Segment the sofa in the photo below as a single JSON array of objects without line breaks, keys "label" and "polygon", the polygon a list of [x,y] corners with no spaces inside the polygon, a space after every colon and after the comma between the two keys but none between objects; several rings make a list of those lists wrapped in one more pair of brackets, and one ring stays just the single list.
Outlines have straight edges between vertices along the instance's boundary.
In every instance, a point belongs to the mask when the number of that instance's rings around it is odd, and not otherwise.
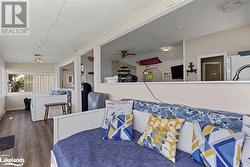
[{"label": "sofa", "polygon": [[[193,160],[190,155],[192,151],[193,120],[202,120],[219,127],[230,128],[236,131],[240,131],[242,127],[242,115],[233,113],[193,108],[181,105],[162,104],[140,101],[134,101],[134,108],[133,112],[134,118],[134,124],[133,122],[135,138],[133,142],[126,141],[102,140],[103,132],[101,129],[105,113],[105,109],[94,110],[82,113],[78,113],[54,118],[54,146],[51,152],[51,167],[77,167],[81,166],[92,167],[114,167],[119,166],[123,167],[127,166],[136,167],[153,167],[160,166],[177,167],[190,166],[199,167],[201,165]],[[136,143],[140,135],[143,133],[147,126],[147,121],[151,114],[169,117],[185,117],[186,121],[181,130],[177,147],[176,163],[173,163],[161,155],[147,148],[139,146]],[[249,163],[245,156],[242,160],[245,167]],[[249,143],[250,139],[246,137],[246,143]]]}]

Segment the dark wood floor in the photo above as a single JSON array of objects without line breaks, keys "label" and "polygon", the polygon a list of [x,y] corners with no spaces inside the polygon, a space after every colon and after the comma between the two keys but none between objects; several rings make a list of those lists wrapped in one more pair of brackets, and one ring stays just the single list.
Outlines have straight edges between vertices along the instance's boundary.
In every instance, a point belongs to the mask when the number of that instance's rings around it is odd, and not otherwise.
[{"label": "dark wood floor", "polygon": [[50,152],[52,148],[53,142],[53,124],[52,120],[48,120],[48,122],[46,125],[43,121],[37,122],[32,122],[31,120],[30,111],[21,110],[19,111],[15,111],[7,112],[4,117],[0,122],[0,137],[11,135],[15,135],[16,140],[15,143],[15,147],[11,149],[3,151],[0,151],[0,155],[9,155],[17,158],[24,157],[25,161],[24,167],[50,167]]}]

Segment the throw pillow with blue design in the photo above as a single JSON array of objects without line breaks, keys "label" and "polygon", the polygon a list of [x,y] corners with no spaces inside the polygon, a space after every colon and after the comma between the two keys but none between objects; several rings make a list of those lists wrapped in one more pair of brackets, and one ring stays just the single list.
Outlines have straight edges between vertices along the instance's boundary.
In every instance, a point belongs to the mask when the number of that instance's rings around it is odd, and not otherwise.
[{"label": "throw pillow with blue design", "polygon": [[249,135],[250,137],[250,115],[244,115],[243,118],[243,124],[242,131],[244,131],[248,137]]},{"label": "throw pillow with blue design", "polygon": [[104,139],[122,140],[127,140],[132,141],[133,139],[133,115],[128,114],[126,115],[120,115],[114,116],[112,120],[109,124],[108,128],[104,136]]},{"label": "throw pillow with blue design", "polygon": [[243,145],[245,134],[244,132],[240,132],[236,133],[229,129],[223,129],[212,126],[207,124],[195,122],[194,127],[192,143],[192,155],[193,159],[197,161],[201,164],[210,167],[239,167],[241,162],[241,152]]},{"label": "throw pillow with blue design", "polygon": [[244,115],[243,118],[243,126],[242,131],[246,133],[246,135],[243,149],[242,154],[242,161],[243,167],[245,167],[250,166],[250,115]]}]

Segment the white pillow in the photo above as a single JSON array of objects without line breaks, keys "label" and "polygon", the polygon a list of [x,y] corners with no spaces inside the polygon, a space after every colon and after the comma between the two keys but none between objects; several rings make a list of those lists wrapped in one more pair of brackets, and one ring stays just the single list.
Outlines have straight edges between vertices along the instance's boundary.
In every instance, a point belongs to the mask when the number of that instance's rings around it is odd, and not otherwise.
[{"label": "white pillow", "polygon": [[133,102],[132,100],[126,101],[116,101],[106,100],[106,110],[104,118],[104,122],[103,123],[102,128],[107,129],[110,121],[111,121],[114,115],[121,115],[132,114],[133,108]]}]

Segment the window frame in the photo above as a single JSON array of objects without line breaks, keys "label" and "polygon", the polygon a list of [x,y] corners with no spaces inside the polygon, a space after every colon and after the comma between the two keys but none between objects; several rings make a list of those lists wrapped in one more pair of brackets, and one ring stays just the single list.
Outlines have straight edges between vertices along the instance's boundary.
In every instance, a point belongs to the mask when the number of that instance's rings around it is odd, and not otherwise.
[{"label": "window frame", "polygon": [[5,76],[6,80],[4,82],[3,89],[4,89],[6,93],[4,94],[9,95],[13,95],[28,94],[33,93],[31,92],[8,92],[8,75],[11,74],[16,74],[37,75],[49,75],[53,76],[53,83],[52,87],[54,87],[55,77],[55,73],[53,72],[36,72],[28,70],[24,70],[12,69],[6,69],[5,72]]}]

